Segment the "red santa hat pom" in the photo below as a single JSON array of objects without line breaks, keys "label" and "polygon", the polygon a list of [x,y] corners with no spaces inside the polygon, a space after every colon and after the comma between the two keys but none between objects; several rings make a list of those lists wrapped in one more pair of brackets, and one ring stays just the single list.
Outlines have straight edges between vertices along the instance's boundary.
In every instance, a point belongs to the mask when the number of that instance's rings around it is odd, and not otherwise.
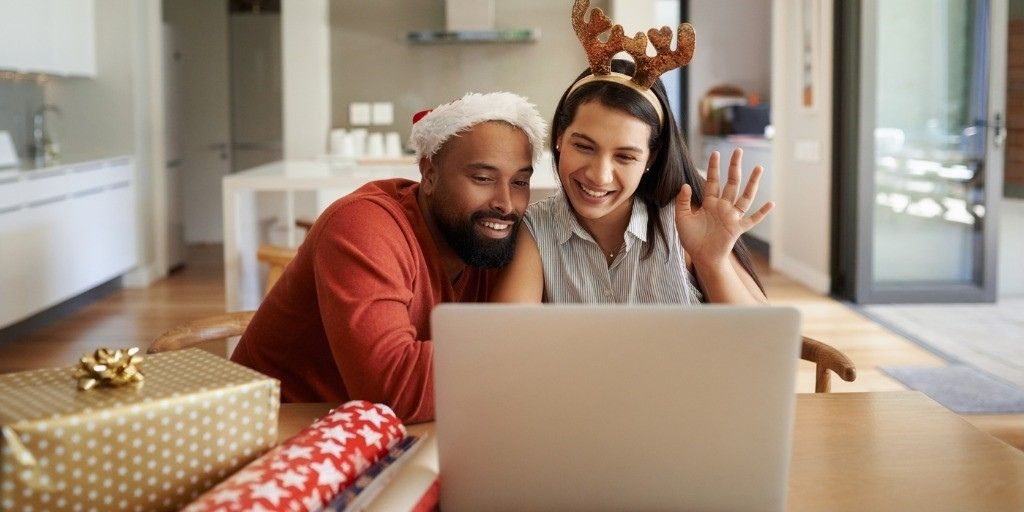
[{"label": "red santa hat pom", "polygon": [[432,109],[428,109],[417,112],[413,115],[412,119],[412,123],[414,124],[421,120],[422,118],[431,112],[432,112]]},{"label": "red santa hat pom", "polygon": [[506,92],[485,93],[470,93],[455,101],[441,105],[431,110],[418,113],[414,116],[410,142],[419,158],[432,157],[448,139],[481,123],[489,121],[503,121],[521,129],[527,136],[532,147],[533,158],[536,163],[541,157],[543,152],[546,124],[533,104],[521,96]]}]

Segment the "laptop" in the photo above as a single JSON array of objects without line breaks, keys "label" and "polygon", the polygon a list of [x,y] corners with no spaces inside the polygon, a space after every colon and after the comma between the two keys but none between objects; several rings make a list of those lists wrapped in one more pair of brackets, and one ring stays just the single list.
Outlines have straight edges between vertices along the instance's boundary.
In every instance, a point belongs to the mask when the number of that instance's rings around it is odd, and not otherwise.
[{"label": "laptop", "polygon": [[436,418],[442,510],[714,510],[757,511],[784,510],[795,400],[795,377],[800,345],[799,314],[795,309],[775,307],[444,304],[432,311]]}]

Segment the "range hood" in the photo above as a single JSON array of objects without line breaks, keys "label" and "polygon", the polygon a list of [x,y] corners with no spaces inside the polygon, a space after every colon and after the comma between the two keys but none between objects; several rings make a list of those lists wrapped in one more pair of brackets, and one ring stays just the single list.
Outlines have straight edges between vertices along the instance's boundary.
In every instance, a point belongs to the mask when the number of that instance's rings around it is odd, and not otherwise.
[{"label": "range hood", "polygon": [[446,25],[444,30],[426,30],[409,32],[406,36],[406,42],[420,44],[453,43],[524,43],[537,41],[540,35],[540,29],[531,29],[495,30],[495,11],[494,0],[445,0],[445,13]]}]

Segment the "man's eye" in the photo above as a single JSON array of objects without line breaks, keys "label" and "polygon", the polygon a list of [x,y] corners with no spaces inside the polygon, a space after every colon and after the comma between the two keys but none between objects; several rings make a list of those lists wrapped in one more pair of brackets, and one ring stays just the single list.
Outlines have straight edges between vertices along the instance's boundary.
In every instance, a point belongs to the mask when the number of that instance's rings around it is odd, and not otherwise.
[{"label": "man's eye", "polygon": [[518,187],[529,187],[530,183],[529,184],[529,180],[516,180],[515,182],[514,180],[514,185]]},{"label": "man's eye", "polygon": [[473,176],[473,180],[479,183],[488,183],[492,181],[493,181],[490,177],[484,176]]}]

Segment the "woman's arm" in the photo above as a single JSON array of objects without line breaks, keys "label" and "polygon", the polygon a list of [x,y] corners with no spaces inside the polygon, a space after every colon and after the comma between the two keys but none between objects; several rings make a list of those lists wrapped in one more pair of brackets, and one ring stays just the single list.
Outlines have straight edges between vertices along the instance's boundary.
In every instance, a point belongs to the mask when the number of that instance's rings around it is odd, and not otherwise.
[{"label": "woman's arm", "polygon": [[526,227],[521,225],[518,231],[515,252],[512,262],[500,271],[495,284],[491,291],[490,302],[522,303],[540,303],[543,299],[543,278],[542,261],[538,247],[532,235]]},{"label": "woman's arm", "polygon": [[693,192],[689,184],[683,186],[676,199],[676,222],[679,235],[689,265],[703,286],[707,302],[720,302],[740,304],[767,304],[766,297],[757,286],[752,276],[743,268],[733,250],[740,236],[762,220],[775,205],[770,201],[747,217],[747,210],[754,200],[763,168],[759,166],[755,167],[747,184],[740,195],[741,180],[742,150],[738,149],[732,155],[725,184],[721,186],[719,175],[719,154],[715,151],[709,160],[703,202],[698,208],[691,204]]},{"label": "woman's arm", "polygon": [[710,303],[753,304],[768,304],[767,298],[757,285],[752,276],[744,269],[736,255],[732,253],[726,264],[713,265],[701,265],[693,264],[691,270],[698,278],[703,286],[705,294],[705,300]]}]

